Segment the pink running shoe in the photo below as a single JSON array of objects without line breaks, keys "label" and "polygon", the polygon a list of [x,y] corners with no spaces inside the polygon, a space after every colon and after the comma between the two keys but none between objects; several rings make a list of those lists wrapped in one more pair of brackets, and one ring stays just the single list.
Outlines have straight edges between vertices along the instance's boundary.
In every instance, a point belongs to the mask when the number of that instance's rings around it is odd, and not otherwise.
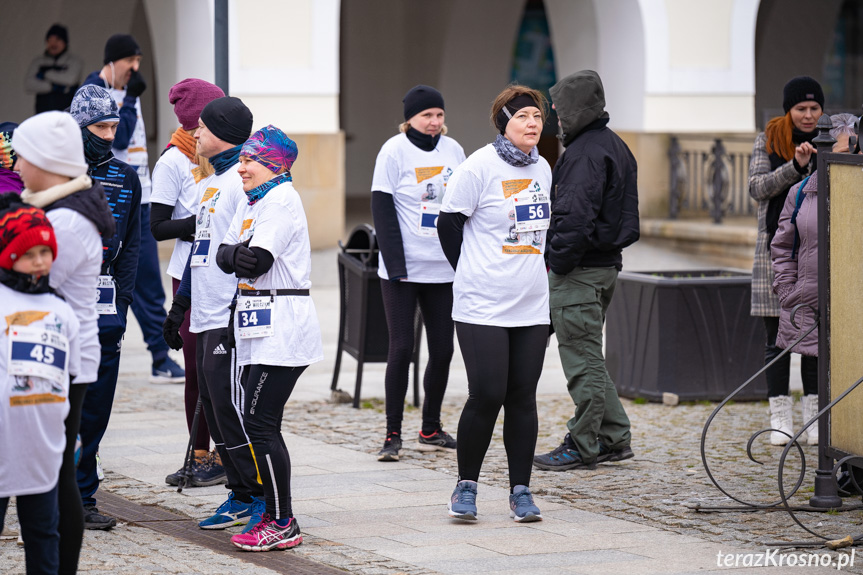
[{"label": "pink running shoe", "polygon": [[268,551],[274,549],[287,549],[302,544],[302,538],[296,518],[291,518],[287,527],[280,527],[268,514],[264,513],[260,522],[249,532],[232,535],[231,542],[238,548],[248,551]]}]

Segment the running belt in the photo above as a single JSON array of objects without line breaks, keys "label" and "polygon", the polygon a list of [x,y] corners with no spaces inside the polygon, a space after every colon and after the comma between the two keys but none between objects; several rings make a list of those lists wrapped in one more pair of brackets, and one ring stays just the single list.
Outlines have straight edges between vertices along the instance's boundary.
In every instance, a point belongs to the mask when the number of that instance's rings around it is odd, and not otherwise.
[{"label": "running belt", "polygon": [[310,289],[280,289],[258,290],[254,290],[240,289],[239,291],[241,296],[250,296],[254,297],[259,296],[310,296]]}]

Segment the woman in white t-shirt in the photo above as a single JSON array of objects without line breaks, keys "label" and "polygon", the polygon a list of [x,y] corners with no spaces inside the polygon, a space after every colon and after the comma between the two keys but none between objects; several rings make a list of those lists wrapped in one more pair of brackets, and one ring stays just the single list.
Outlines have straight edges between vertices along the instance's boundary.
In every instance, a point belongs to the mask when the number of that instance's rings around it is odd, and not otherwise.
[{"label": "woman in white t-shirt", "polygon": [[294,547],[303,541],[291,507],[289,454],[281,434],[282,413],[299,376],[310,364],[323,359],[321,335],[313,300],[309,297],[311,260],[307,221],[299,195],[293,186],[290,171],[298,152],[296,144],[278,128],[267,126],[253,134],[241,149],[239,171],[248,202],[240,206],[217,254],[217,265],[227,273],[234,273],[238,279],[238,296],[234,321],[237,362],[241,366],[244,389],[243,423],[252,447],[258,473],[264,488],[266,510],[260,522],[248,532],[234,535],[231,543],[244,550],[264,551]]},{"label": "woman in white t-shirt", "polygon": [[[157,241],[176,240],[166,273],[171,277],[175,296],[180,284],[195,234],[195,215],[201,200],[202,190],[197,184],[214,173],[214,169],[207,159],[198,153],[195,135],[201,113],[208,103],[225,95],[221,88],[203,80],[188,77],[174,85],[169,92],[169,99],[180,125],[171,136],[168,146],[161,155],[152,172],[152,183],[150,225],[152,235]],[[182,339],[185,368],[185,389],[184,398],[186,419],[190,434],[199,395],[199,384],[197,375],[196,334],[189,332],[190,318],[188,310],[179,332]],[[225,477],[225,472],[216,455],[209,457],[210,431],[206,417],[199,417],[194,448],[199,465],[209,478]],[[183,468],[165,478],[168,484],[178,485],[182,475]]]},{"label": "woman in white t-shirt", "polygon": [[414,321],[417,304],[420,308],[428,337],[429,358],[424,377],[423,421],[418,439],[421,449],[456,449],[456,441],[442,429],[440,418],[441,406],[447,385],[450,363],[453,353],[452,291],[453,271],[442,250],[437,235],[437,217],[451,173],[465,158],[463,149],[456,141],[446,136],[444,101],[440,93],[432,87],[419,85],[408,91],[403,100],[405,121],[400,127],[401,133],[389,139],[382,147],[377,157],[372,184],[372,209],[380,254],[379,273],[389,335],[387,366],[385,379],[387,435],[378,457],[380,461],[397,461],[402,444],[401,431],[410,364],[415,343]]},{"label": "woman in white t-shirt", "polygon": [[448,507],[450,517],[474,521],[477,517],[476,498],[478,477],[501,407],[505,411],[504,436],[511,485],[510,510],[515,521],[536,521],[542,518],[528,489],[537,434],[536,389],[542,368],[549,324],[548,285],[544,261],[545,237],[549,222],[551,169],[536,149],[545,119],[547,101],[539,91],[513,84],[496,97],[491,112],[492,123],[500,132],[495,141],[472,154],[452,175],[441,210],[438,228],[444,252],[455,270],[453,317],[468,376],[469,396],[458,424],[458,459],[459,479]]}]

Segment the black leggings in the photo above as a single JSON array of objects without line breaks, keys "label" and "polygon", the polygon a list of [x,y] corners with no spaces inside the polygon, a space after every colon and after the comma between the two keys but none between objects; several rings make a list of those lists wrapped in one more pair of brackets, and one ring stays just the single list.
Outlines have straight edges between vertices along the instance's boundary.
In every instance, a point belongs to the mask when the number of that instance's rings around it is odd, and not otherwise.
[{"label": "black leggings", "polygon": [[291,502],[290,482],[291,468],[289,453],[281,433],[281,425],[285,405],[295,386],[298,378],[307,366],[294,367],[271,366],[258,364],[243,367],[242,379],[245,393],[243,422],[253,450],[253,454],[258,474],[263,484],[266,503],[266,512],[275,520],[293,517]]},{"label": "black leggings", "polygon": [[246,435],[241,417],[244,402],[242,384],[236,379],[232,351],[228,341],[227,328],[219,328],[198,333],[196,339],[197,382],[204,414],[209,424],[208,429],[212,436],[227,476],[227,488],[233,491],[238,500],[248,502],[250,498],[264,496],[263,487],[258,483],[255,465],[249,441]]},{"label": "black leggings", "polygon": [[65,421],[66,442],[58,482],[58,496],[59,518],[58,530],[60,535],[59,556],[59,574],[74,575],[77,571],[79,556],[83,538],[84,528],[83,506],[76,478],[76,468],[74,458],[75,447],[80,426],[83,401],[88,384],[71,384],[69,394],[70,410]]},{"label": "black leggings", "polygon": [[[790,361],[790,354],[787,354],[765,372],[768,392],[768,397],[785,396],[789,395]],[[818,394],[818,376],[817,357],[801,355],[801,377],[804,391],[804,395]],[[776,346],[779,324],[779,317],[763,317],[767,336],[765,350],[765,365],[774,359],[784,350]]]},{"label": "black leggings", "polygon": [[485,454],[489,446],[500,409],[504,407],[504,444],[508,459],[510,486],[529,484],[538,430],[536,404],[536,389],[543,365],[548,333],[548,325],[506,328],[456,322],[456,330],[467,373],[469,395],[459,421],[457,455],[460,480],[477,481]]},{"label": "black leggings", "polygon": [[423,380],[424,395],[422,432],[429,434],[441,428],[440,416],[441,406],[447,386],[449,369],[454,349],[452,311],[453,302],[452,283],[439,283],[429,284],[406,282],[392,282],[383,280],[381,286],[389,333],[389,345],[385,381],[387,432],[401,432],[405,397],[408,389],[409,370],[415,342],[414,323],[415,310],[418,301],[426,329],[429,357]]}]

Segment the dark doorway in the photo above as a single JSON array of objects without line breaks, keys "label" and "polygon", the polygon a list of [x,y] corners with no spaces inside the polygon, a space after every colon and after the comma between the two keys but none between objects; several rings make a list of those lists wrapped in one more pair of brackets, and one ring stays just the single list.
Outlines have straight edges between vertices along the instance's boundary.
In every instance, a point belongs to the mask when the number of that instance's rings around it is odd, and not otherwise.
[{"label": "dark doorway", "polygon": [[[549,90],[556,82],[556,76],[553,51],[545,8],[543,0],[527,0],[513,51],[511,80],[540,91],[549,99]],[[549,106],[548,116],[544,126],[538,147],[539,152],[553,168],[559,155],[558,126],[557,115]]]}]

